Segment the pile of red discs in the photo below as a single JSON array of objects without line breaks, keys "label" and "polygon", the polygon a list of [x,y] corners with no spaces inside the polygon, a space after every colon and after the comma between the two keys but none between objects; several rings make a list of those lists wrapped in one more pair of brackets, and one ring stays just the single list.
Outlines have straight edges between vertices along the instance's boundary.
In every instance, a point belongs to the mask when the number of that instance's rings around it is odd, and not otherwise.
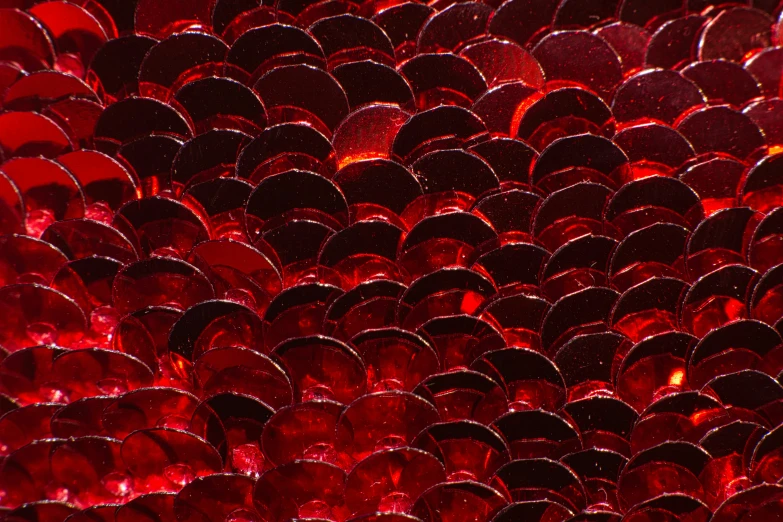
[{"label": "pile of red discs", "polygon": [[0,521],[17,522],[772,522],[783,519],[783,6],[778,0],[430,0],[0,0]]}]

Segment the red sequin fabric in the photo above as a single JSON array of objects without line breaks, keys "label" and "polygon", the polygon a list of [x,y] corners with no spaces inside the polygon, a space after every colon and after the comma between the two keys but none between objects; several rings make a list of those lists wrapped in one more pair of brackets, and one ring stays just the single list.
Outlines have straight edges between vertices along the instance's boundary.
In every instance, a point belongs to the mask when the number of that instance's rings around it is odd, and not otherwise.
[{"label": "red sequin fabric", "polygon": [[0,0],[0,521],[11,522],[773,522],[783,520],[783,7],[779,0],[429,0]]}]

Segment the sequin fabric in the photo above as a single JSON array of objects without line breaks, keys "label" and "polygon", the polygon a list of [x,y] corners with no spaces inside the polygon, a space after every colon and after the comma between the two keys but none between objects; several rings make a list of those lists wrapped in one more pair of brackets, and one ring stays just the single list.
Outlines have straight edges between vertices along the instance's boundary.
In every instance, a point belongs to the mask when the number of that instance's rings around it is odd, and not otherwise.
[{"label": "sequin fabric", "polygon": [[490,0],[480,3],[319,0],[0,0],[0,519],[11,522],[771,522],[783,519],[783,69],[783,27],[778,0]]}]

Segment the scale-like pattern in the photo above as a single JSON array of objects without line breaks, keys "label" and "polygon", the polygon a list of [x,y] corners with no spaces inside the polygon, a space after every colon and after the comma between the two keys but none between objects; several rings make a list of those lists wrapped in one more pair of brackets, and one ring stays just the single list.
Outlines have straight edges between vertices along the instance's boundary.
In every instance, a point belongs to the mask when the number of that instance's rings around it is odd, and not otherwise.
[{"label": "scale-like pattern", "polygon": [[325,0],[0,0],[0,505],[5,522],[268,522],[316,519],[337,522],[772,522],[783,519],[783,49],[779,0],[487,0],[483,3]]}]

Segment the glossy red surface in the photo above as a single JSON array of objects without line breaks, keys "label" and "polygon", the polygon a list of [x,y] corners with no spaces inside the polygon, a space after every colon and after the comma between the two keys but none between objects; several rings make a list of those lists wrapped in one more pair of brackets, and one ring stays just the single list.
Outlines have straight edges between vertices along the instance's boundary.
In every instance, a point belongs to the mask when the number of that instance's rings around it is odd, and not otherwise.
[{"label": "glossy red surface", "polygon": [[11,522],[594,522],[771,522],[783,517],[783,94],[783,4],[775,0],[493,0],[458,2],[247,0],[0,0],[0,519]]}]

